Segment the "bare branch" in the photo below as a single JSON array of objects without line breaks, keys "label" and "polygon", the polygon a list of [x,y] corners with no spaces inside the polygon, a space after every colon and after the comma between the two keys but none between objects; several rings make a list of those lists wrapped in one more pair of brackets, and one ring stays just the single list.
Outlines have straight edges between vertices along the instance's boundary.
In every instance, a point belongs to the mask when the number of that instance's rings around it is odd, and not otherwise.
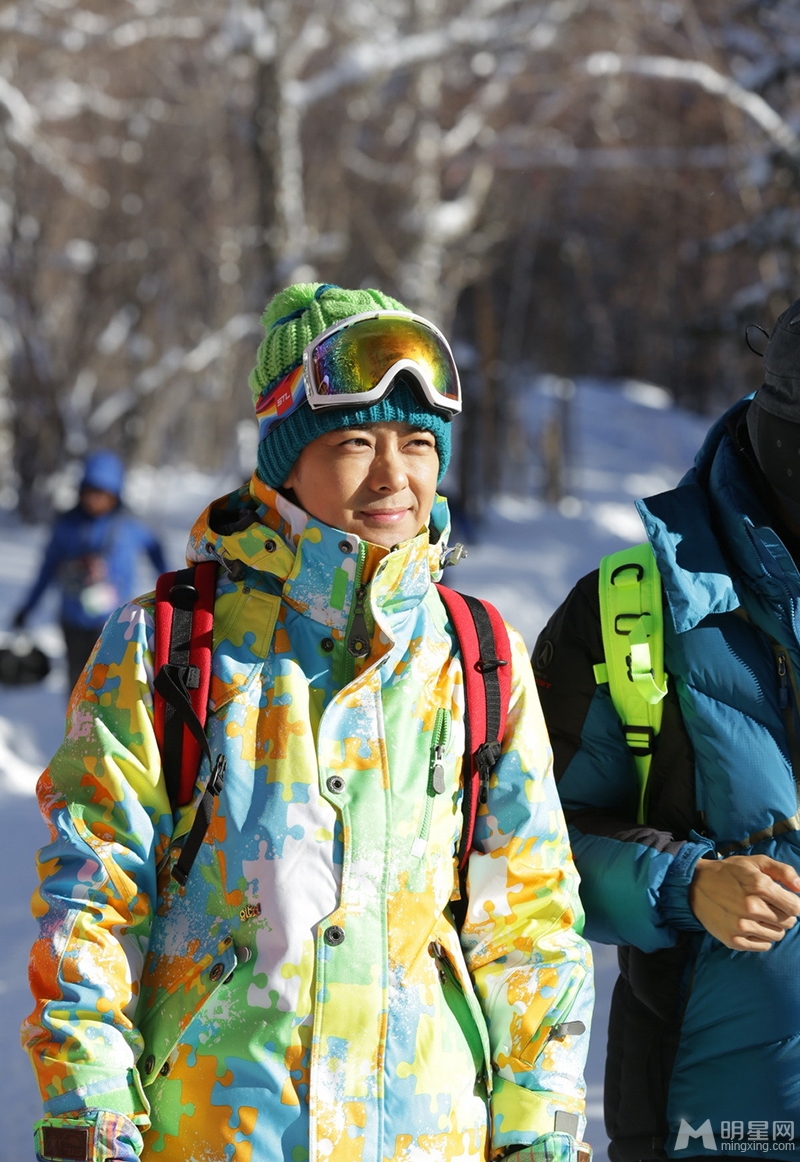
[{"label": "bare branch", "polygon": [[346,153],[343,160],[346,167],[366,180],[377,184],[392,185],[409,182],[412,173],[410,165],[406,162],[386,163],[374,159],[355,147],[351,147]]},{"label": "bare branch", "polygon": [[82,174],[74,167],[45,140],[37,132],[40,121],[39,114],[22,92],[0,75],[0,105],[7,111],[6,132],[9,138],[27,151],[36,163],[56,177],[67,191],[97,208],[104,208],[108,202],[108,195],[105,190],[86,181]]},{"label": "bare branch", "polygon": [[561,0],[556,4],[541,4],[521,17],[497,20],[457,18],[444,27],[380,43],[373,40],[356,44],[346,50],[332,67],[305,81],[295,81],[287,87],[287,100],[299,107],[307,107],[348,86],[363,84],[379,75],[440,59],[457,48],[479,47],[484,49],[493,44],[518,45],[522,39],[546,19],[562,23],[586,6],[586,0]]},{"label": "bare branch", "polygon": [[177,346],[169,348],[155,365],[148,368],[135,378],[130,387],[104,400],[90,418],[87,427],[95,434],[103,434],[117,421],[135,408],[142,398],[160,388],[175,375],[182,371],[196,375],[226,353],[234,344],[247,335],[260,332],[260,320],[257,314],[239,314],[231,318],[220,330],[205,337],[198,345],[188,352]]},{"label": "bare branch", "polygon": [[745,164],[752,156],[752,151],[742,146],[715,145],[691,147],[613,147],[579,148],[567,139],[559,143],[524,146],[517,143],[497,143],[490,154],[499,169],[527,171],[533,169],[591,169],[608,171],[670,169],[729,169],[736,164]]},{"label": "bare branch", "polygon": [[157,17],[150,20],[138,18],[119,25],[104,36],[110,48],[126,49],[145,40],[152,39],[199,39],[208,32],[204,21],[198,17],[185,17],[181,18]]},{"label": "bare branch", "polygon": [[0,11],[0,28],[39,40],[58,43],[69,52],[77,51],[89,43],[102,43],[107,50],[127,49],[146,40],[155,39],[198,39],[207,34],[207,23],[198,16],[178,17],[161,16],[137,17],[114,25],[110,18],[81,8],[71,14],[66,28],[56,29],[42,22],[42,13],[33,11],[30,4],[8,5]]},{"label": "bare branch", "polygon": [[80,84],[63,76],[44,89],[38,105],[39,114],[42,120],[51,121],[69,120],[88,110],[108,120],[121,121],[133,115],[137,108],[132,103],[119,100],[97,89],[84,84]]},{"label": "bare branch", "polygon": [[433,210],[429,231],[438,236],[445,245],[466,236],[474,227],[492,184],[494,176],[494,167],[485,160],[475,165],[472,171],[466,192],[458,198],[440,202]]},{"label": "bare branch", "polygon": [[598,52],[590,55],[583,63],[585,70],[592,76],[610,76],[627,73],[667,80],[683,81],[696,84],[708,92],[721,97],[748,114],[778,147],[794,158],[800,160],[800,139],[790,125],[758,94],[746,89],[730,77],[724,75],[704,62],[669,57],[627,56],[612,52]]},{"label": "bare branch", "polygon": [[507,98],[511,89],[510,79],[506,77],[496,77],[479,88],[477,100],[465,108],[452,128],[445,133],[442,140],[442,155],[448,157],[454,157],[466,149],[478,139],[481,132],[487,125],[487,113],[500,106]]}]

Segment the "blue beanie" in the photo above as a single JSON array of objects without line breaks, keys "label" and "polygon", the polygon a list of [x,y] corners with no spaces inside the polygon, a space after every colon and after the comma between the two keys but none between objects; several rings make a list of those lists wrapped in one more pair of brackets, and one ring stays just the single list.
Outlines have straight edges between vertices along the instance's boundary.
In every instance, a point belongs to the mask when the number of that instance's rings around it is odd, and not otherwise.
[{"label": "blue beanie", "polygon": [[110,450],[99,450],[86,457],[80,488],[91,488],[107,492],[119,498],[121,494],[124,480],[124,467],[120,458]]},{"label": "blue beanie", "polygon": [[[302,363],[303,350],[313,338],[334,324],[354,315],[376,309],[407,311],[402,304],[377,290],[352,291],[326,284],[295,284],[278,293],[267,306],[261,319],[267,335],[259,348],[256,366],[251,373],[249,381],[255,402],[269,394],[278,382]],[[389,394],[372,406],[314,411],[304,402],[284,420],[272,428],[258,446],[257,475],[270,487],[281,489],[304,447],[325,432],[377,422],[402,422],[434,434],[439,460],[439,481],[445,475],[451,454],[451,429],[449,420],[429,408],[427,401],[401,372]]]}]

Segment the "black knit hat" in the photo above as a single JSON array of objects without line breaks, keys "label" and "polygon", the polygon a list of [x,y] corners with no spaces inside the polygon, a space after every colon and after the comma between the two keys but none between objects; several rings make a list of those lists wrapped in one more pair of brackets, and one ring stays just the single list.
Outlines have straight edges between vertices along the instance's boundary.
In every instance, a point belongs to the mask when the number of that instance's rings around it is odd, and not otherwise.
[{"label": "black knit hat", "polygon": [[748,432],[758,464],[767,482],[794,519],[800,524],[800,300],[796,300],[777,320],[764,352],[764,382],[756,393],[747,414]]}]

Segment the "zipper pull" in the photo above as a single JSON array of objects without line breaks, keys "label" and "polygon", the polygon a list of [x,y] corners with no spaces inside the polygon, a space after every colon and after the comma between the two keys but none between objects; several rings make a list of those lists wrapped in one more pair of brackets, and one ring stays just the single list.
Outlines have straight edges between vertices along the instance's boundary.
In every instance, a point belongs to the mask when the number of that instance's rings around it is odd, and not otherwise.
[{"label": "zipper pull", "polygon": [[562,1040],[568,1036],[575,1036],[583,1034],[587,1029],[582,1021],[576,1021],[564,1022],[553,1025],[548,1035],[548,1039]]},{"label": "zipper pull", "polygon": [[428,944],[428,949],[429,955],[433,958],[436,964],[438,976],[441,982],[446,982],[448,978],[447,968],[448,964],[442,945],[435,941]]},{"label": "zipper pull", "polygon": [[779,681],[779,707],[784,710],[788,704],[788,681],[787,676],[786,657],[782,652],[777,655],[777,669]]},{"label": "zipper pull", "polygon": [[501,750],[501,743],[497,740],[482,744],[475,753],[474,760],[479,779],[479,802],[483,804],[487,803],[490,778],[495,765],[500,758]]},{"label": "zipper pull", "polygon": [[360,586],[356,592],[354,602],[354,614],[347,646],[349,653],[356,658],[364,658],[370,653],[371,643],[364,611],[364,603],[367,592],[367,586]]},{"label": "zipper pull", "polygon": [[216,757],[207,786],[207,790],[209,794],[216,796],[220,794],[224,783],[226,772],[226,757],[224,753],[220,753]]},{"label": "zipper pull", "polygon": [[444,752],[445,748],[442,744],[438,744],[434,749],[434,760],[431,772],[431,786],[434,794],[442,794],[445,790],[445,773],[443,763]]}]

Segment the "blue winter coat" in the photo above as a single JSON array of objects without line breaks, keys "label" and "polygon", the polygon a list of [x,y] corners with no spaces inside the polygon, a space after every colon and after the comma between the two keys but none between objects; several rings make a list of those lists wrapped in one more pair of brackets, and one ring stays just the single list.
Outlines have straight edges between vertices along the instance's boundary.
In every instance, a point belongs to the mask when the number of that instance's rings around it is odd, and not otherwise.
[{"label": "blue winter coat", "polygon": [[35,606],[51,583],[58,585],[61,593],[60,618],[63,624],[99,632],[110,613],[135,592],[136,558],[141,551],[146,553],[158,573],[166,570],[166,564],[160,543],[151,531],[122,507],[98,517],[89,516],[79,505],[56,520],[36,578],[22,605],[22,612],[27,615]]},{"label": "blue winter coat", "polygon": [[764,1157],[797,1157],[800,1143],[800,925],[767,952],[732,952],[704,930],[690,910],[688,892],[695,864],[701,856],[762,853],[800,869],[798,790],[800,771],[798,684],[800,673],[800,572],[769,518],[742,440],[744,400],[712,428],[693,468],[675,489],[637,504],[662,577],[665,599],[665,661],[672,687],[652,772],[646,824],[636,825],[636,775],[606,685],[595,685],[590,666],[602,658],[596,573],[579,584],[542,633],[534,655],[542,702],[555,750],[560,794],[568,818],[590,938],[620,945],[622,974],[612,1002],[606,1087],[606,1117],[613,1160],[682,1156],[710,1154],[711,1137],[686,1137],[709,1121],[717,1151],[747,1149]]}]

